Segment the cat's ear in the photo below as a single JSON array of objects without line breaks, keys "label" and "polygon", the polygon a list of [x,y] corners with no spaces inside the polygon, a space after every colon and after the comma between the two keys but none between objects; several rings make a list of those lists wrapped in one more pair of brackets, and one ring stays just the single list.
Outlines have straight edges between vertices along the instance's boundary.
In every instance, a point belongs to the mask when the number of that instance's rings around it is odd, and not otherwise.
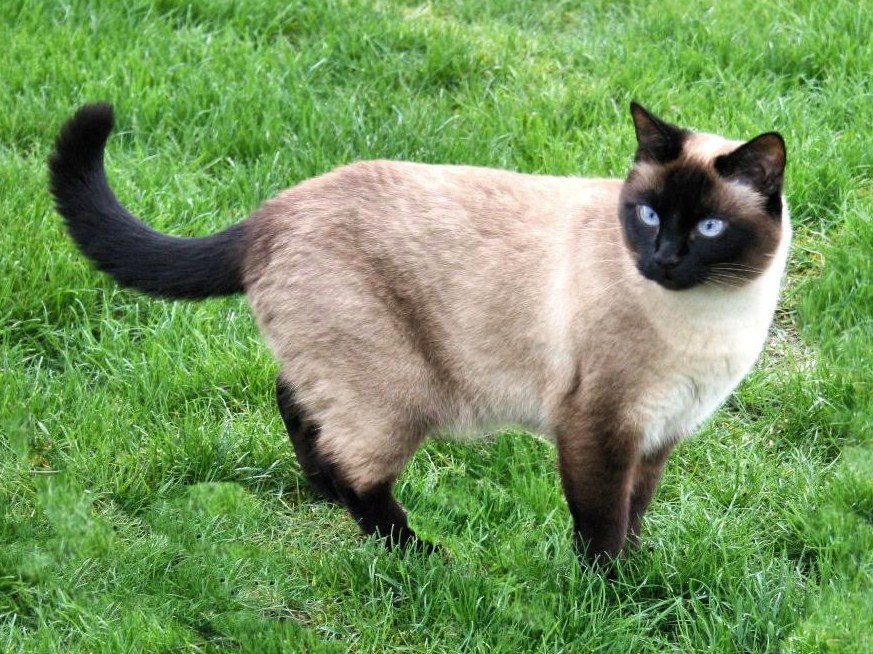
[{"label": "cat's ear", "polygon": [[635,128],[638,144],[635,161],[645,161],[657,163],[666,163],[679,157],[682,151],[683,143],[687,132],[681,128],[661,120],[652,114],[641,105],[632,101],[630,107]]},{"label": "cat's ear", "polygon": [[786,164],[786,150],[784,141],[781,135],[775,132],[770,132],[759,135],[730,153],[717,157],[714,162],[715,169],[723,177],[736,180],[747,184],[767,197],[780,194],[782,189],[784,169]]}]

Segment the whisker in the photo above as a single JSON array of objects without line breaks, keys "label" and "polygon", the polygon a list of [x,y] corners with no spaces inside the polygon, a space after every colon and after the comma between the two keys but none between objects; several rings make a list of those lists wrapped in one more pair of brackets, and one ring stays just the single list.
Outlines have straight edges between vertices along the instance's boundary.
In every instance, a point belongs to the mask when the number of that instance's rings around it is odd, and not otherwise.
[{"label": "whisker", "polygon": [[592,262],[601,263],[633,263],[627,259],[617,258],[608,258],[610,259],[603,258],[591,259]]},{"label": "whisker", "polygon": [[704,284],[729,288],[739,288],[745,285],[748,280],[733,275],[717,274],[711,274],[704,280]]},{"label": "whisker", "polygon": [[739,272],[752,273],[758,275],[763,274],[764,270],[755,267],[747,266],[740,264],[716,264],[712,266],[712,271],[723,272]]},{"label": "whisker", "polygon": [[721,262],[723,263],[714,264],[713,268],[714,267],[736,268],[740,269],[761,270],[761,269],[756,267],[745,264],[734,262]]},{"label": "whisker", "polygon": [[618,279],[612,282],[607,284],[603,287],[597,291],[596,295],[589,299],[588,302],[598,301],[606,292],[610,290],[624,281],[620,276]]}]

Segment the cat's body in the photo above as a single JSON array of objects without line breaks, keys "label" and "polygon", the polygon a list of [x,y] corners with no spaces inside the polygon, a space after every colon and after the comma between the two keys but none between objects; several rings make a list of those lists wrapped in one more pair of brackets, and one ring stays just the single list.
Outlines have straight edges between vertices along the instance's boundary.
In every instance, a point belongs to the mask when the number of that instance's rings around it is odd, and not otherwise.
[{"label": "cat's body", "polygon": [[[107,106],[86,107],[64,130],[52,161],[54,194],[76,240],[89,256],[123,283],[160,295],[195,297],[245,290],[264,336],[283,367],[277,384],[279,405],[302,466],[316,491],[343,503],[366,531],[390,536],[394,542],[420,544],[390,492],[394,481],[424,438],[449,432],[473,432],[508,423],[519,423],[557,441],[564,489],[576,524],[577,543],[590,556],[618,553],[629,535],[634,539],[671,447],[708,417],[749,371],[762,347],[776,304],[791,231],[781,197],[782,146],[766,134],[751,148],[713,136],[683,132],[634,107],[639,146],[635,168],[628,181],[537,176],[488,169],[379,161],[352,164],[284,191],[241,224],[211,238],[167,241],[124,213],[103,179],[102,148],[112,124]],[[677,259],[712,256],[688,235],[685,254],[666,251],[687,210],[670,189],[677,184],[704,198],[740,230],[762,220],[759,230],[733,247],[729,264],[707,264],[705,274]],[[664,207],[663,243],[621,212],[639,211],[643,199]],[[677,260],[651,266],[649,249]],[[135,250],[140,237],[147,241],[149,256]],[[749,168],[760,164],[772,175],[765,178]]]}]

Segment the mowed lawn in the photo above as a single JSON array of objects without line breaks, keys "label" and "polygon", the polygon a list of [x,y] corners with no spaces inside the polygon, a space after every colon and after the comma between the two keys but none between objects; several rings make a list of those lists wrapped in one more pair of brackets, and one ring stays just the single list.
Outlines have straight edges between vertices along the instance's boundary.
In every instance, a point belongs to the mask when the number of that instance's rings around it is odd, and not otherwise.
[{"label": "mowed lawn", "polygon": [[[845,652],[873,652],[873,443],[873,4],[868,0],[615,2],[506,0],[100,1],[3,0],[0,10],[0,649],[5,652]],[[188,304],[153,300],[119,288],[92,269],[68,241],[47,192],[46,159],[59,126],[83,101],[108,100],[116,105],[118,127],[106,155],[110,179],[125,204],[156,227],[180,235],[204,234],[235,222],[283,187],[355,159],[384,158],[494,166],[536,173],[624,176],[636,144],[627,106],[632,98],[670,121],[738,138],[778,129],[788,144],[787,188],[796,234],[784,297],[768,347],[755,371],[699,434],[676,450],[645,524],[644,548],[621,559],[615,582],[578,563],[571,548],[571,524],[549,444],[510,429],[473,444],[428,443],[397,484],[415,528],[450,551],[449,557],[391,553],[362,536],[345,512],[309,494],[274,405],[275,368],[241,297]]]}]

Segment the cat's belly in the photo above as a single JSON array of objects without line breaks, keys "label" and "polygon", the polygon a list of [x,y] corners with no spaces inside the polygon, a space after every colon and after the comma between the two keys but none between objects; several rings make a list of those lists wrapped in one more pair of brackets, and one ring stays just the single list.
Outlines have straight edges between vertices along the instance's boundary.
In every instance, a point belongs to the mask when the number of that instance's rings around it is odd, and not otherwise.
[{"label": "cat's belly", "polygon": [[475,440],[486,434],[508,427],[516,427],[535,433],[546,433],[548,429],[544,404],[539,395],[531,389],[515,388],[515,393],[477,403],[464,402],[455,405],[452,412],[431,435],[435,438],[449,440]]}]

